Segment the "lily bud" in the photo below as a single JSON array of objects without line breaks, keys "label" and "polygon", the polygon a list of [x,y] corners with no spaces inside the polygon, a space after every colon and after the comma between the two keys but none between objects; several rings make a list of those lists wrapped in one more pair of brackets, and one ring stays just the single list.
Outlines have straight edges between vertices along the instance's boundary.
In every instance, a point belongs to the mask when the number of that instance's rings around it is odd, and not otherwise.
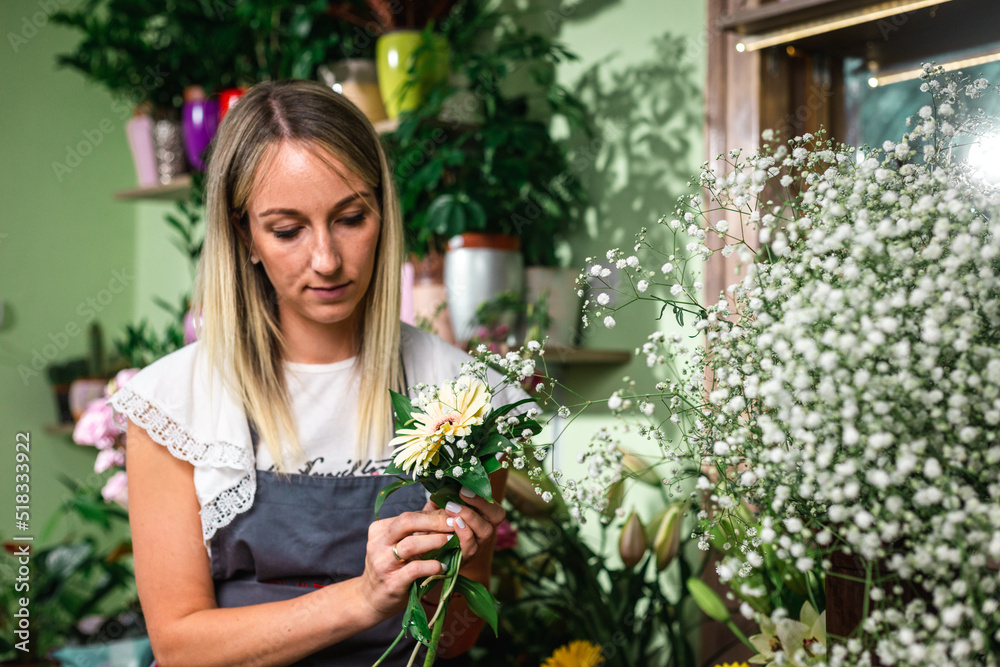
[{"label": "lily bud", "polygon": [[629,515],[622,529],[619,541],[619,552],[626,567],[630,568],[635,566],[641,559],[647,547],[643,526],[637,514],[633,511]]},{"label": "lily bud", "polygon": [[680,544],[680,533],[685,507],[683,503],[675,503],[668,507],[660,520],[653,543],[653,548],[656,558],[656,566],[659,571],[664,570],[672,561],[678,552]]},{"label": "lily bud", "polygon": [[619,447],[619,451],[623,452],[622,464],[627,471],[638,480],[651,486],[659,488],[662,484],[662,480],[656,472],[652,465],[647,462],[644,458],[624,448]]},{"label": "lily bud", "polygon": [[[535,491],[536,483],[521,471],[511,468],[507,479],[505,497],[513,505],[516,510],[525,516],[538,519],[552,516],[560,508],[561,499],[558,493],[553,493],[553,501],[548,503]],[[538,485],[548,490],[548,480],[539,480]]]},{"label": "lily bud", "polygon": [[730,620],[730,613],[724,602],[715,591],[712,590],[706,583],[699,579],[693,577],[686,580],[687,588],[696,604],[706,615],[714,620],[725,623]]},{"label": "lily bud", "polygon": [[606,492],[607,505],[601,513],[607,517],[613,517],[621,506],[624,500],[625,480],[623,479],[609,486]]}]

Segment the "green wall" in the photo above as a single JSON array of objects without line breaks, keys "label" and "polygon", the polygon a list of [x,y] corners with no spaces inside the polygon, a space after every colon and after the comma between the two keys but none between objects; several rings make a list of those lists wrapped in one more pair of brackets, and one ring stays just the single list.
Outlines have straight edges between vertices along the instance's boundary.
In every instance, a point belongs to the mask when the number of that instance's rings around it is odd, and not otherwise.
[{"label": "green wall", "polygon": [[72,6],[77,1],[57,3],[26,0],[5,0],[0,6],[3,39],[0,48],[0,202],[0,298],[6,308],[0,332],[0,454],[0,508],[0,539],[9,539],[14,532],[12,507],[14,503],[14,445],[17,432],[31,433],[31,520],[29,534],[37,536],[66,491],[56,478],[61,472],[86,482],[93,473],[94,448],[75,445],[68,435],[49,435],[44,428],[57,420],[54,398],[41,364],[86,354],[86,327],[93,319],[101,323],[107,340],[132,318],[137,277],[135,207],[113,200],[113,193],[136,183],[125,134],[124,122],[108,94],[73,71],[55,69],[55,55],[70,50],[78,39],[72,32],[48,22],[45,6]]},{"label": "green wall", "polygon": [[[647,226],[651,242],[666,239],[656,220],[673,213],[677,197],[690,190],[687,185],[703,161],[703,93],[706,65],[706,17],[704,3],[655,0],[627,0],[615,3],[581,4],[580,15],[568,12],[558,34],[569,49],[581,55],[581,60],[560,70],[560,81],[578,92],[591,107],[597,109],[600,129],[592,166],[581,176],[596,202],[588,220],[588,234],[573,244],[574,263],[582,268],[588,255],[607,266],[606,251],[615,246],[630,254],[638,230]],[[585,347],[634,351],[655,330],[677,328],[669,311],[659,323],[658,310],[640,302],[616,315],[617,325],[611,331],[598,322],[585,329]],[[623,385],[623,376],[636,381],[637,387],[651,392],[658,376],[646,366],[644,358],[637,358],[623,366],[566,367],[563,378],[567,385],[590,400],[604,400]],[[593,406],[568,428],[557,444],[559,465],[570,475],[582,476],[583,471],[574,459],[599,429],[616,424],[604,403]],[[636,510],[646,523],[663,505],[659,492],[635,483],[629,487],[623,508]],[[656,446],[632,433],[619,433],[621,443],[653,460],[660,454]],[[596,524],[592,521],[589,532],[596,535]]]}]

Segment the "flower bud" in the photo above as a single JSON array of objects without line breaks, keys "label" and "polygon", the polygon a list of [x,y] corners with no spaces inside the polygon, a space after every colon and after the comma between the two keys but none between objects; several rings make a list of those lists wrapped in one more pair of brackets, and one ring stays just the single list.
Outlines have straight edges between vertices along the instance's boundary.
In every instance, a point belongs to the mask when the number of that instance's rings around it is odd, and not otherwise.
[{"label": "flower bud", "polygon": [[622,447],[618,448],[623,454],[622,463],[625,469],[634,477],[638,480],[651,486],[658,487],[662,486],[662,480],[656,472],[653,466],[640,456]]},{"label": "flower bud", "polygon": [[[560,509],[561,505],[559,493],[554,493],[554,500],[550,503],[546,502],[535,490],[535,483],[524,473],[511,467],[506,484],[505,498],[513,505],[515,509],[526,517],[539,519],[550,517]],[[539,481],[539,485],[546,489],[551,483],[547,479]]]},{"label": "flower bud", "polygon": [[710,588],[706,583],[699,579],[693,577],[686,580],[687,588],[696,604],[706,615],[714,620],[725,623],[730,620],[730,613],[724,602],[717,593]]},{"label": "flower bud", "polygon": [[660,520],[653,543],[653,548],[656,558],[656,566],[659,571],[664,570],[672,561],[678,552],[680,544],[680,534],[685,508],[684,503],[674,503],[668,507]]},{"label": "flower bud", "polygon": [[641,559],[647,548],[646,540],[642,523],[638,515],[633,511],[629,515],[621,531],[619,542],[619,552],[626,567],[630,568],[635,566]]},{"label": "flower bud", "polygon": [[625,480],[623,479],[609,486],[606,493],[607,504],[602,513],[606,517],[612,518],[621,506],[624,500]]}]

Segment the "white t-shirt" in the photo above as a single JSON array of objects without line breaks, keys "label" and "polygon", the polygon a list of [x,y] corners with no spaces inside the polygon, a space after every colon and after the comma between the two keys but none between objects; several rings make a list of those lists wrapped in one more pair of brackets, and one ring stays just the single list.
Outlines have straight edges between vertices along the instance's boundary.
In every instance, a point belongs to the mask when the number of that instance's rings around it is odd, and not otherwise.
[{"label": "white t-shirt", "polygon": [[[360,387],[360,375],[355,372],[357,356],[346,360],[327,364],[311,364],[284,362],[285,376],[300,445],[305,455],[302,460],[290,461],[289,472],[303,474],[330,476],[363,475],[380,474],[392,460],[387,451],[375,460],[368,454],[355,461],[355,435]],[[256,450],[256,469],[261,470],[276,470],[275,463],[262,436]]]},{"label": "white t-shirt", "polygon": [[[269,469],[273,463],[263,441],[255,454],[246,417],[239,399],[229,391],[196,342],[164,357],[139,372],[109,400],[115,412],[142,426],[154,441],[169,448],[171,455],[194,464],[194,485],[199,502],[204,544],[208,549],[212,535],[252,506],[256,488],[255,469]],[[285,369],[298,436],[307,458],[291,468],[311,474],[370,474],[387,466],[390,450],[385,448],[385,459],[354,461],[354,441],[358,378],[352,371],[354,359],[328,364],[314,365],[285,362]],[[461,364],[470,360],[470,356],[433,335],[403,323],[400,338],[408,384],[438,384],[461,375]],[[509,404],[528,396],[517,387],[508,387],[493,400],[494,405]]]}]

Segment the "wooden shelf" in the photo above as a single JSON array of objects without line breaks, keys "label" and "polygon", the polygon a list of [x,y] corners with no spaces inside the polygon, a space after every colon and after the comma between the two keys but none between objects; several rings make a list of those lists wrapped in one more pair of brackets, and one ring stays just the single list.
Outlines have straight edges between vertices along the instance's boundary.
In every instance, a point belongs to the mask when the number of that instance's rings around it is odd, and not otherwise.
[{"label": "wooden shelf", "polygon": [[46,433],[60,435],[72,435],[76,424],[47,424],[45,428]]},{"label": "wooden shelf", "polygon": [[142,188],[120,191],[115,194],[115,199],[127,201],[145,200],[166,201],[182,201],[188,198],[192,183],[190,174],[182,174],[168,184]]},{"label": "wooden shelf", "polygon": [[571,348],[558,346],[546,347],[544,358],[547,364],[581,365],[618,365],[628,363],[634,356],[629,351],[579,348]]},{"label": "wooden shelf", "polygon": [[721,18],[720,27],[724,30],[731,30],[744,35],[750,35],[784,29],[807,22],[826,19],[846,11],[888,3],[869,0],[787,0],[780,2],[773,2],[756,7],[736,11]]}]

